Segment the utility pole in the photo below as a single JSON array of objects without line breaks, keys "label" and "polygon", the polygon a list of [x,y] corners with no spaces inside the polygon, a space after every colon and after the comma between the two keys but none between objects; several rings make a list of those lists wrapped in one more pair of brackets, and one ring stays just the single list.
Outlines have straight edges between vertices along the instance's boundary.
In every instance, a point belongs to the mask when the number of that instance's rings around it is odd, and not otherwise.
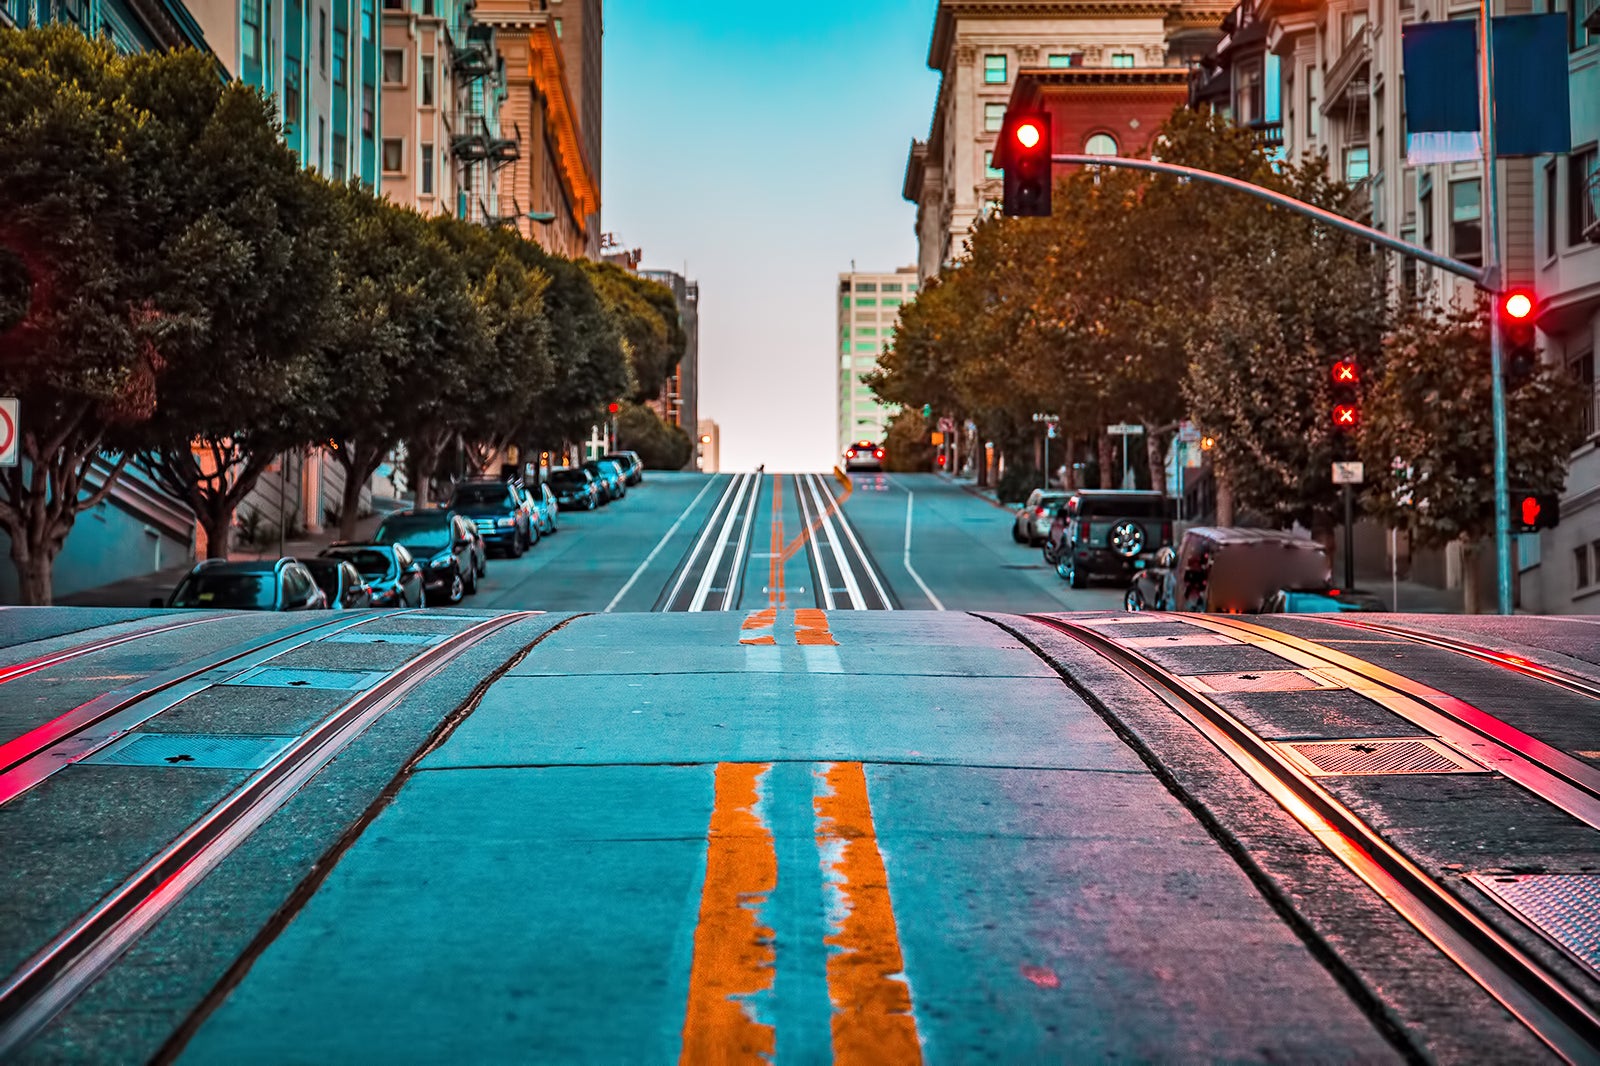
[{"label": "utility pole", "polygon": [[1498,322],[1500,298],[1504,285],[1501,277],[1495,120],[1492,0],[1480,0],[1480,106],[1484,168],[1483,185],[1484,267],[1481,285],[1490,293],[1491,319],[1491,356],[1495,533],[1498,610],[1501,615],[1513,614],[1513,563],[1511,551],[1506,394],[1501,331]]}]

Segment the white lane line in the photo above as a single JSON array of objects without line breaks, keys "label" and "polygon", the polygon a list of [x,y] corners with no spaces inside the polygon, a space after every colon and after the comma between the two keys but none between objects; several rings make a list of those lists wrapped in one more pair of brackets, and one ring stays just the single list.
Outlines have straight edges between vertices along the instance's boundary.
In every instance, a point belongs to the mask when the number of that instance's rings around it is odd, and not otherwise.
[{"label": "white lane line", "polygon": [[714,547],[703,571],[688,609],[691,613],[704,611],[711,587],[722,558],[725,553],[746,492],[755,475],[741,474],[738,478],[736,490],[716,539]]},{"label": "white lane line", "polygon": [[900,485],[907,495],[903,566],[933,607],[940,612],[946,610],[945,606],[922,579],[911,563],[914,493]]},{"label": "white lane line", "polygon": [[750,545],[754,514],[760,493],[762,479],[764,475],[756,473],[754,487],[749,496],[749,501],[738,544],[735,550],[727,584],[724,591],[720,610],[727,611],[733,608],[733,593],[739,586],[743,577],[743,570],[747,560],[746,555]]},{"label": "white lane line", "polygon": [[866,609],[864,598],[835,531],[823,497],[824,490],[820,487],[820,479],[814,475],[807,475],[807,487],[812,495],[822,524],[822,528],[826,533],[829,546],[845,583],[845,590],[851,602],[851,609],[860,610]]},{"label": "white lane line", "polygon": [[819,538],[820,530],[811,533],[812,523],[811,513],[805,488],[804,475],[794,475],[796,501],[800,512],[802,529],[806,531],[806,548],[817,579],[817,588],[822,592],[824,609],[831,610],[836,608],[836,604],[821,552]]},{"label": "white lane line", "polygon": [[602,613],[610,613],[630,590],[663,549],[685,520],[693,508],[698,504],[705,494],[716,481],[714,477],[707,479],[706,483],[656,545],[604,609]]},{"label": "white lane line", "polygon": [[[849,540],[861,565],[862,570],[870,580],[879,597],[884,610],[894,610],[892,602],[869,557],[862,546],[842,511],[842,504],[838,511],[839,526]],[[829,496],[837,501],[831,487],[819,479],[819,484],[823,486]]]},{"label": "white lane line", "polygon": [[728,483],[712,512],[700,536],[693,546],[684,566],[664,603],[667,610],[671,610],[672,606],[688,577],[693,571],[693,564],[715,527],[719,516],[731,497],[742,475],[735,475]]}]

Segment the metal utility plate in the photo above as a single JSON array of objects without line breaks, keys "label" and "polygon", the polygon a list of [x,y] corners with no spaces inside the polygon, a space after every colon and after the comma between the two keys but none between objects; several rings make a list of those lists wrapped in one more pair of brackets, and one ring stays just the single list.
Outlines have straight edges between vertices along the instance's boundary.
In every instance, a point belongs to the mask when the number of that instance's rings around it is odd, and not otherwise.
[{"label": "metal utility plate", "polygon": [[407,645],[431,645],[440,643],[448,638],[450,634],[442,632],[438,633],[375,632],[363,630],[350,630],[331,635],[318,643],[327,644],[356,644],[361,645],[384,644]]},{"label": "metal utility plate", "polygon": [[1474,874],[1468,880],[1592,970],[1600,974],[1600,874],[1531,874],[1502,876]]},{"label": "metal utility plate", "polygon": [[1197,630],[1193,632],[1161,636],[1114,636],[1110,638],[1122,646],[1132,649],[1146,649],[1167,647],[1216,646],[1242,644],[1239,639],[1222,634],[1209,633]]},{"label": "metal utility plate", "polygon": [[1306,741],[1277,743],[1276,748],[1291,759],[1301,771],[1311,776],[1361,776],[1456,773],[1488,773],[1487,769],[1435,738],[1357,738],[1334,741]]},{"label": "metal utility plate", "polygon": [[277,736],[222,734],[132,733],[120,738],[80,762],[87,764],[151,767],[262,769],[299,738],[291,736]]},{"label": "metal utility plate", "polygon": [[1220,673],[1186,676],[1183,681],[1200,693],[1239,693],[1329,690],[1343,688],[1340,684],[1307,670],[1260,670],[1237,673]]},{"label": "metal utility plate", "polygon": [[381,671],[338,671],[304,668],[263,666],[251,669],[220,683],[227,686],[301,688],[357,692],[366,690],[384,679],[389,674]]}]

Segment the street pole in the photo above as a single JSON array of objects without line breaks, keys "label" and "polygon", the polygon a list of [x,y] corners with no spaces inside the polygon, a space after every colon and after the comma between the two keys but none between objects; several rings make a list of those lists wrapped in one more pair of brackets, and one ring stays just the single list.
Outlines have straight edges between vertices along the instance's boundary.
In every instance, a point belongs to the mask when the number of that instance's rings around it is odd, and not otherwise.
[{"label": "street pole", "polygon": [[1499,302],[1503,287],[1500,268],[1500,247],[1495,123],[1492,0],[1480,0],[1481,47],[1480,51],[1481,115],[1482,143],[1484,151],[1483,210],[1484,271],[1482,284],[1490,296],[1490,324],[1495,532],[1498,610],[1501,615],[1513,614],[1513,598],[1508,465],[1508,431]]},{"label": "street pole", "polygon": [[1343,485],[1344,525],[1344,587],[1346,591],[1353,589],[1355,584],[1354,573],[1354,555],[1353,532],[1354,511],[1353,502],[1353,486],[1347,483]]},{"label": "street pole", "polygon": [[1044,459],[1043,470],[1044,482],[1043,487],[1048,490],[1051,485],[1049,452],[1050,448],[1051,426],[1047,423],[1045,428],[1044,447]]}]

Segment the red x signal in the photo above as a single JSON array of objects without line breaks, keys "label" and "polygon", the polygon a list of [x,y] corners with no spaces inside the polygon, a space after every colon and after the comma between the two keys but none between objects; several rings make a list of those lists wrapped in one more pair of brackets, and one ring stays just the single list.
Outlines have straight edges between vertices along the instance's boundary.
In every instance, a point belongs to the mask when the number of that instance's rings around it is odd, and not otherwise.
[{"label": "red x signal", "polygon": [[1333,407],[1332,418],[1334,426],[1339,429],[1355,429],[1359,424],[1360,417],[1358,407],[1350,404],[1341,404]]},{"label": "red x signal", "polygon": [[1359,366],[1354,361],[1344,360],[1333,365],[1332,372],[1332,377],[1335,384],[1357,384],[1360,380]]}]

